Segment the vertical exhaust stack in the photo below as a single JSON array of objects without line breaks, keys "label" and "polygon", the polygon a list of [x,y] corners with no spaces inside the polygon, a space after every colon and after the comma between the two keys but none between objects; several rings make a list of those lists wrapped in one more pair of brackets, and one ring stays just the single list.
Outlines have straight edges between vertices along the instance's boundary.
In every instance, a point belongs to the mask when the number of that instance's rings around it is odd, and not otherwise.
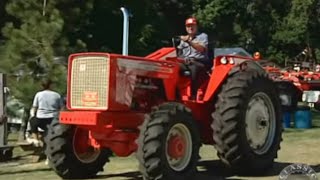
[{"label": "vertical exhaust stack", "polygon": [[123,18],[123,41],[122,54],[124,55],[128,55],[128,46],[129,30],[129,14],[127,9],[123,7],[120,8],[122,12],[124,17]]}]

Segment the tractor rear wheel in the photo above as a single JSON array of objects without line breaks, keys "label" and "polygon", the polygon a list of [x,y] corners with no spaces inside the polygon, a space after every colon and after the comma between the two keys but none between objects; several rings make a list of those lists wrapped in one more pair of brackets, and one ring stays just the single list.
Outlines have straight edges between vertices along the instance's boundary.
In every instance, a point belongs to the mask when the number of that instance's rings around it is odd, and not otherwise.
[{"label": "tractor rear wheel", "polygon": [[145,180],[162,180],[185,179],[190,179],[196,174],[196,167],[199,155],[200,142],[200,138],[197,126],[189,109],[188,109],[183,105],[176,103],[166,103],[154,109],[146,118],[140,129],[140,134],[137,140],[138,147],[137,158],[140,164],[140,170]]},{"label": "tractor rear wheel", "polygon": [[111,154],[111,150],[106,150],[96,149],[88,144],[88,130],[81,129],[73,126],[60,124],[56,121],[53,121],[48,128],[48,132],[45,138],[46,148],[45,152],[49,160],[49,164],[59,176],[65,179],[76,179],[89,178],[95,176],[99,171],[103,171],[103,167],[105,163],[109,161],[109,157]]},{"label": "tractor rear wheel", "polygon": [[239,173],[260,173],[273,165],[274,160],[277,156],[277,152],[280,148],[280,144],[282,139],[281,105],[277,89],[273,81],[268,78],[266,74],[251,70],[237,73],[228,78],[222,88],[215,105],[216,110],[212,114],[213,120],[212,124],[214,145],[217,150],[219,158],[229,167]]}]

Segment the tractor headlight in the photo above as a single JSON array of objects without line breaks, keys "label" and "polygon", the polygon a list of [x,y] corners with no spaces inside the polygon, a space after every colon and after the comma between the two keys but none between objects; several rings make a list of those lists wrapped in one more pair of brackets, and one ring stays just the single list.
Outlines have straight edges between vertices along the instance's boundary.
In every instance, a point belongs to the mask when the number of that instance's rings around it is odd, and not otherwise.
[{"label": "tractor headlight", "polygon": [[226,57],[222,57],[220,60],[221,64],[227,64],[228,61]]}]

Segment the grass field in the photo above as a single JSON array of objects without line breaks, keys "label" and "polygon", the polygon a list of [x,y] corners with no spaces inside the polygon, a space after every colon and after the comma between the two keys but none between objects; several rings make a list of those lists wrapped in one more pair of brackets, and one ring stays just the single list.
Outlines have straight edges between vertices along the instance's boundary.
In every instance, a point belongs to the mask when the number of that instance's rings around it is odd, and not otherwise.
[{"label": "grass field", "polygon": [[[296,129],[292,128],[286,129],[283,135],[283,141],[279,153],[273,168],[265,173],[263,176],[248,177],[238,176],[229,172],[225,169],[223,167],[217,157],[215,149],[211,146],[204,146],[199,150],[202,158],[198,166],[199,173],[197,175],[197,179],[202,180],[229,179],[259,179],[274,180],[278,179],[279,173],[287,166],[293,163],[305,163],[312,167],[318,174],[320,179],[320,113],[314,112],[313,115],[313,128],[309,129]],[[45,179],[48,180],[60,179],[51,169],[47,167],[43,161],[32,163],[32,159],[31,152],[22,150],[21,148],[14,148],[14,159],[4,163],[0,163],[0,180],[4,179],[11,180]],[[133,155],[127,158],[123,158],[115,157],[111,158],[110,163],[106,164],[104,172],[101,172],[96,179],[119,180],[128,180],[141,179],[138,169],[138,163]],[[10,142],[14,144],[15,136],[13,133],[10,137]]]}]

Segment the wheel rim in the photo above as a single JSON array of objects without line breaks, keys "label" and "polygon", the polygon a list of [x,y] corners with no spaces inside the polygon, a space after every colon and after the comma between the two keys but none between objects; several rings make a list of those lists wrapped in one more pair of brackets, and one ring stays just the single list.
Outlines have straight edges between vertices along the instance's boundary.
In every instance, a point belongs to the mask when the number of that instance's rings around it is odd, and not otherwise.
[{"label": "wheel rim", "polygon": [[262,92],[259,92],[252,97],[249,102],[247,111],[246,112],[246,134],[248,142],[253,151],[257,154],[263,154],[267,152],[270,148],[273,142],[275,136],[276,126],[276,117],[274,108],[271,100],[268,95]]},{"label": "wheel rim", "polygon": [[181,171],[185,169],[188,165],[191,159],[192,153],[192,139],[191,134],[188,128],[183,124],[179,123],[179,124],[174,125],[170,130],[166,139],[166,157],[169,165],[173,170],[177,171]]},{"label": "wheel rim", "polygon": [[73,147],[74,153],[78,160],[84,163],[90,163],[95,161],[99,156],[101,152],[100,150],[95,148],[89,144],[90,139],[89,138],[89,132],[86,130],[78,128],[76,128],[73,138]]}]

